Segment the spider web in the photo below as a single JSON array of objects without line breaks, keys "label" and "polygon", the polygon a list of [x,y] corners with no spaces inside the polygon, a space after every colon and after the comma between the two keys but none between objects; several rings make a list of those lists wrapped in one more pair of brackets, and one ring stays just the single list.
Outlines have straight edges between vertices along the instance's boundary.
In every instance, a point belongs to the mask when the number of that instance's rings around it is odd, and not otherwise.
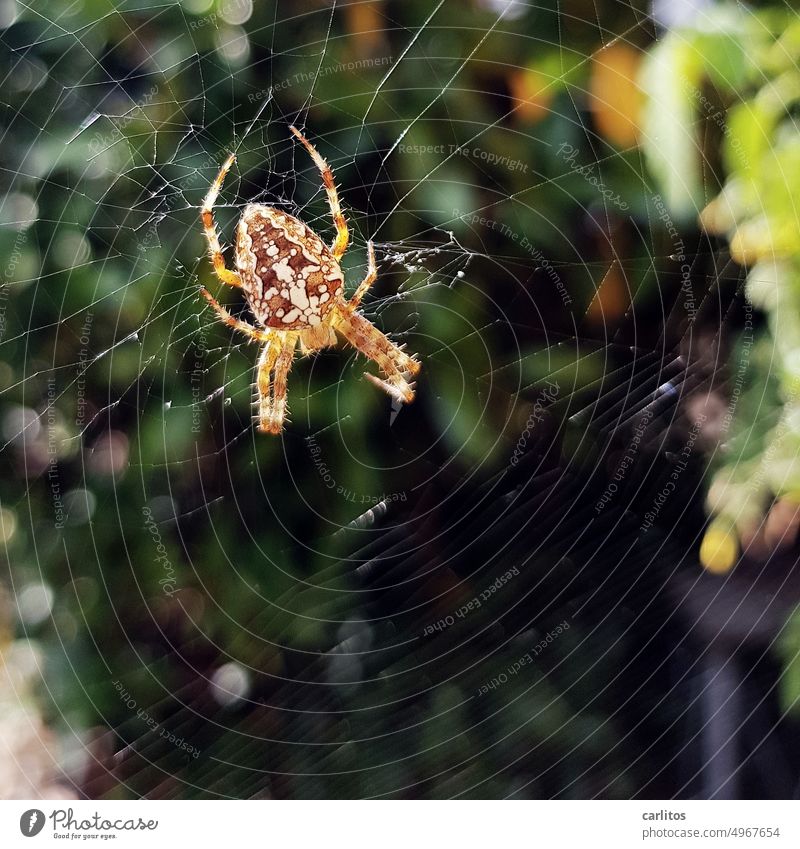
[{"label": "spider web", "polygon": [[[613,150],[594,132],[580,154],[608,186],[627,186],[627,216],[556,154],[554,138],[577,140],[584,124],[586,91],[570,76],[608,44],[659,33],[638,9],[587,5],[584,17],[522,2],[477,2],[463,26],[454,4],[262,4],[236,0],[214,7],[200,1],[180,4],[127,3],[94,19],[79,4],[9,5],[3,39],[9,95],[3,233],[6,257],[20,256],[6,276],[0,359],[7,363],[2,450],[18,489],[6,503],[20,523],[11,592],[40,601],[19,608],[24,635],[42,644],[49,718],[67,752],[59,760],[82,793],[166,796],[495,795],[662,795],[689,736],[675,740],[682,713],[658,725],[653,716],[672,694],[634,679],[642,657],[669,671],[677,660],[648,641],[624,660],[616,688],[596,681],[618,650],[655,608],[660,639],[677,629],[666,599],[702,525],[703,472],[718,446],[693,426],[728,389],[726,326],[738,319],[740,273],[697,235],[683,247],[691,265],[694,320],[687,325],[678,252],[637,149]],[[380,277],[363,303],[364,315],[423,361],[416,404],[400,408],[360,377],[374,367],[343,346],[295,362],[289,381],[290,424],[279,439],[259,435],[252,424],[254,346],[220,326],[197,293],[202,283],[247,321],[245,305],[212,278],[197,212],[227,150],[238,154],[214,213],[225,246],[246,202],[268,203],[301,218],[329,242],[334,233],[318,171],[287,130],[301,128],[333,168],[353,240],[343,262],[350,292],[365,274],[367,240],[375,243]],[[557,38],[563,69],[550,76],[556,131],[518,119],[524,103],[494,86],[504,71],[501,44],[520,60]],[[658,530],[643,536],[638,521],[689,439],[691,464]],[[558,650],[488,695],[480,691],[549,637]],[[649,731],[670,742],[652,774],[642,778],[636,742]],[[623,496],[602,500],[630,444],[640,446]],[[601,43],[578,64],[572,61],[581,28],[597,30]],[[630,701],[641,703],[627,725],[617,718]],[[496,585],[480,606],[456,613]]]}]

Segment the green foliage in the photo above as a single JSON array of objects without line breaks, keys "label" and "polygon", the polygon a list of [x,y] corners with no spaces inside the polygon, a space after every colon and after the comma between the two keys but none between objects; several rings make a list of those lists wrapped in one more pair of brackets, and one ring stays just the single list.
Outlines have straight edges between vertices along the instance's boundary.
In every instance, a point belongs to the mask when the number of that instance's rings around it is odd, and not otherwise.
[{"label": "green foliage", "polygon": [[[797,18],[792,11],[770,8],[754,14],[726,4],[716,7],[699,28],[672,31],[651,54],[651,65],[644,81],[650,100],[646,150],[675,214],[688,218],[702,211],[701,220],[708,231],[726,237],[733,258],[748,269],[746,282],[745,331],[739,346],[732,351],[729,367],[737,394],[727,403],[733,422],[708,499],[712,513],[720,517],[713,529],[732,526],[742,535],[750,535],[774,497],[796,501],[800,492],[800,431],[797,424],[800,413],[800,222],[797,211],[800,138],[795,117],[800,89]],[[701,129],[709,125],[726,175],[717,197],[705,197],[706,173],[701,179],[700,164],[715,155],[700,147]],[[755,339],[757,319],[752,307],[764,311],[772,338]],[[669,124],[673,147],[660,147],[658,131]]]},{"label": "green foliage", "polygon": [[[376,25],[367,2],[308,9],[257,0],[246,23],[227,22],[224,2],[53,2],[27,7],[2,35],[5,115],[3,193],[39,207],[33,224],[8,200],[0,209],[0,255],[17,257],[3,279],[8,305],[0,347],[3,422],[28,411],[54,422],[34,433],[7,432],[0,500],[18,525],[5,550],[6,581],[17,589],[41,580],[54,590],[53,617],[19,627],[17,637],[38,639],[48,659],[49,719],[63,734],[98,727],[116,731],[107,760],[132,741],[130,779],[99,793],[245,796],[273,791],[296,797],[400,795],[410,786],[421,796],[629,795],[647,779],[616,703],[597,696],[640,647],[634,634],[595,627],[588,615],[502,690],[476,701],[476,689],[516,661],[549,626],[532,600],[528,635],[491,652],[470,648],[452,676],[412,625],[381,610],[369,621],[372,597],[353,576],[377,536],[368,511],[389,498],[402,519],[433,483],[502,479],[543,384],[558,383],[557,414],[569,420],[566,455],[578,465],[600,449],[576,417],[606,391],[617,364],[652,340],[624,337],[626,316],[662,306],[661,275],[674,249],[659,230],[632,248],[628,216],[653,221],[653,175],[678,218],[692,218],[706,200],[695,137],[696,101],[686,87],[711,79],[726,97],[745,88],[750,99],[729,118],[740,147],[726,149],[732,226],[787,219],[791,197],[777,178],[800,165],[792,127],[764,90],[755,91],[756,68],[767,67],[786,98],[795,95],[791,64],[800,31],[786,26],[777,40],[722,19],[716,31],[669,36],[653,49],[644,84],[656,91],[643,138],[654,175],[644,170],[638,149],[620,149],[586,109],[594,63],[615,31],[628,33],[630,50],[649,43],[644,4],[577,3],[565,31],[560,4],[533,5],[500,26],[491,4],[444,3],[430,26],[426,0],[393,4]],[[326,239],[333,233],[316,171],[288,136],[292,122],[300,122],[334,168],[354,239],[345,263],[350,288],[364,275],[366,239],[376,241],[381,276],[363,307],[374,324],[407,342],[424,363],[416,406],[398,411],[360,375],[368,366],[345,348],[295,362],[290,379],[291,425],[279,440],[251,429],[254,349],[214,321],[197,295],[200,284],[217,291],[197,211],[227,149],[239,154],[217,208],[217,227],[229,245],[242,206],[253,199],[298,213]],[[120,686],[159,723],[181,727],[203,752],[197,762],[159,746],[142,717],[119,697]],[[252,700],[224,707],[209,680],[229,662],[248,671]],[[435,582],[409,591],[413,606],[432,610],[453,598],[449,572],[430,554]],[[789,225],[774,234],[786,253],[762,273],[794,292],[795,231]],[[776,288],[752,272],[747,289],[768,310]],[[49,460],[62,493],[76,505],[59,527]],[[367,667],[351,667],[348,650],[320,672],[332,648],[350,642]],[[559,558],[546,554],[533,561],[534,579],[547,579]],[[800,379],[788,349],[781,392]],[[589,563],[587,595],[608,577]],[[485,564],[469,563],[454,584],[464,583]],[[306,675],[313,681],[288,694],[283,685]],[[236,292],[221,293],[235,311],[240,303]],[[773,331],[793,340],[793,323]],[[598,185],[627,205],[609,203]],[[178,777],[165,789],[162,770]],[[575,151],[574,168],[560,149]]]}]

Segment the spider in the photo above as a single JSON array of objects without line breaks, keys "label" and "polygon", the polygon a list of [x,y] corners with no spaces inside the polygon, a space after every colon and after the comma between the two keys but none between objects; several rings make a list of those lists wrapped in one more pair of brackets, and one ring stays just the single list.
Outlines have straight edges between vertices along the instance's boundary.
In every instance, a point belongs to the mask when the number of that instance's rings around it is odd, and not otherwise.
[{"label": "spider", "polygon": [[368,373],[364,376],[402,403],[414,400],[413,376],[419,372],[422,364],[399,348],[356,309],[377,276],[373,243],[368,241],[368,272],[349,301],[344,299],[344,275],[339,262],[349,243],[349,232],[338,199],[332,171],[313,145],[292,125],[291,132],[302,143],[319,169],[337,234],[330,248],[306,224],[288,213],[263,204],[248,203],[240,219],[236,237],[236,272],[227,268],[214,223],[213,208],[227,174],[236,158],[230,153],[208,191],[201,210],[201,218],[215,274],[224,285],[241,289],[259,328],[232,316],[203,286],[200,291],[225,324],[264,344],[256,366],[257,418],[259,431],[280,434],[287,412],[287,379],[298,342],[304,355],[337,343],[337,332],[363,355],[376,362],[386,378],[382,380]]}]

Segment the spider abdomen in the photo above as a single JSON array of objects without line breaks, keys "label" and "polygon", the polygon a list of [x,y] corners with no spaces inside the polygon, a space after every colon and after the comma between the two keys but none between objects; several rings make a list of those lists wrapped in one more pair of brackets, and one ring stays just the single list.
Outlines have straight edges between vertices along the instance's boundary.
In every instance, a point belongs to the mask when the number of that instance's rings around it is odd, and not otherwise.
[{"label": "spider abdomen", "polygon": [[294,330],[318,326],[343,292],[344,279],[341,268],[329,249],[315,233],[300,220],[284,212],[265,205],[251,204],[246,207],[239,223],[236,246],[236,261],[241,277],[243,291],[254,315],[263,326],[277,329]]}]

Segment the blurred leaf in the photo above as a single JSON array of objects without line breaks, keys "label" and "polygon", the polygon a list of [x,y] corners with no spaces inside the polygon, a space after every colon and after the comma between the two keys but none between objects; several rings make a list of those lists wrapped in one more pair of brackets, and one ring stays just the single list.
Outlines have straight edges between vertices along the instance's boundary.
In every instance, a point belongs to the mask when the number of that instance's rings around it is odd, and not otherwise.
[{"label": "blurred leaf", "polygon": [[609,142],[619,147],[628,148],[638,143],[640,116],[643,103],[643,94],[637,82],[644,53],[622,42],[617,42],[595,53],[592,59],[589,87],[591,108],[598,131]]},{"label": "blurred leaf", "polygon": [[647,101],[642,113],[642,143],[650,169],[653,173],[670,212],[680,222],[692,222],[705,204],[699,143],[695,133],[696,116],[694,95],[699,89],[704,70],[701,58],[695,49],[678,34],[670,33],[651,50],[642,66],[640,85],[647,94]]}]

